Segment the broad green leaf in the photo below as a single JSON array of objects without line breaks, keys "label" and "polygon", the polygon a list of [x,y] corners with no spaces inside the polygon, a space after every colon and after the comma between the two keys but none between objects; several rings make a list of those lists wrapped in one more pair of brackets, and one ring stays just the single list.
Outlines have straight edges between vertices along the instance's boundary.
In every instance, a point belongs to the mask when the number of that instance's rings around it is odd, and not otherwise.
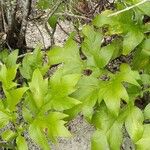
[{"label": "broad green leaf", "polygon": [[150,84],[150,75],[148,74],[142,74],[141,76],[141,80],[144,85],[146,85]]},{"label": "broad green leaf", "polygon": [[130,66],[126,64],[122,64],[120,67],[120,72],[114,75],[112,75],[112,78],[108,81],[102,81],[100,86],[99,93],[99,103],[103,100],[104,100],[107,107],[113,114],[117,116],[119,112],[120,108],[120,103],[121,99],[125,100],[127,102],[129,101],[129,97],[127,92],[124,86],[123,87],[123,82],[125,82],[130,83],[134,85],[139,86],[138,82],[136,80],[140,79],[138,72],[134,71],[131,70]]},{"label": "broad green leaf", "polygon": [[138,70],[143,69],[147,72],[149,69],[148,64],[149,66],[150,60],[150,49],[149,47],[150,39],[146,39],[143,43],[141,47],[139,48],[138,49],[135,54],[133,58],[133,62],[132,63],[134,68]]},{"label": "broad green leaf", "polygon": [[88,25],[84,27],[82,31],[84,35],[85,36],[84,41],[82,45],[82,48],[83,52],[87,58],[87,61],[88,65],[93,66],[101,67],[101,62],[99,52],[100,52],[100,48],[102,39],[102,35],[100,30],[99,32],[94,31],[94,27]]},{"label": "broad green leaf", "polygon": [[2,98],[1,100],[0,98],[0,110],[4,110],[5,108],[3,102]]},{"label": "broad green leaf", "polygon": [[136,149],[137,150],[149,150],[150,146],[150,135],[149,137],[150,133],[150,125],[148,124],[146,125],[144,125],[144,132],[142,138],[135,143]]},{"label": "broad green leaf", "polygon": [[120,83],[114,80],[113,82],[109,81],[104,83],[104,84],[100,86],[99,95],[99,101],[100,103],[102,99],[104,100],[107,107],[116,117],[119,114],[120,104],[121,99],[126,100],[124,101],[128,102],[129,98],[126,90],[124,86]]},{"label": "broad green leaf", "polygon": [[92,122],[96,128],[97,128],[104,131],[105,135],[107,132],[112,126],[115,121],[115,118],[114,117],[109,111],[104,103],[101,103],[99,108],[94,114],[92,120]]},{"label": "broad green leaf", "polygon": [[58,112],[54,112],[50,113],[47,117],[46,115],[47,119],[45,118],[48,124],[48,135],[53,141],[53,139],[56,140],[56,138],[61,137],[70,137],[71,135],[69,131],[68,130],[64,125],[66,122],[61,119],[63,119],[69,116],[66,115]]},{"label": "broad green leaf", "polygon": [[61,111],[59,110],[62,110],[69,109],[76,105],[81,103],[80,101],[76,100],[76,99],[69,96],[71,94],[76,91],[76,87],[75,87],[80,78],[80,74],[69,74],[63,75],[63,69],[61,68],[56,71],[56,72],[51,78],[49,86],[50,88],[48,97],[51,99],[50,104],[51,105],[53,109]]},{"label": "broad green leaf", "polygon": [[49,67],[49,64],[48,63],[42,64],[44,63],[43,60],[43,54],[40,49],[41,48],[36,48],[33,53],[34,54],[30,54],[30,53],[26,55],[23,59],[21,67],[19,68],[22,76],[27,79],[28,79],[28,80],[32,78],[32,73],[33,75],[34,70],[38,68],[41,71],[42,75],[46,75],[45,74],[47,71]]},{"label": "broad green leaf", "polygon": [[[52,141],[56,141],[58,137],[70,137],[71,135],[70,133],[64,125],[66,122],[61,119],[63,119],[67,117],[67,115],[57,112],[50,112],[49,114],[45,115],[38,115],[36,119],[33,121],[32,125],[30,125],[29,131],[31,135],[31,137],[36,140],[35,141],[41,145],[43,145],[45,141],[45,143],[47,146],[44,136],[45,133]],[[33,135],[32,131],[32,127],[33,127],[37,130],[37,134],[40,134],[41,138],[40,140],[39,138],[39,142],[38,139],[35,139],[36,138],[36,135]],[[43,141],[42,139],[43,136]]]},{"label": "broad green leaf", "polygon": [[105,11],[95,17],[93,21],[93,24],[98,27],[101,27],[105,25],[109,25],[115,23],[113,21],[113,17],[106,17],[112,13],[113,12],[109,10],[105,10]]},{"label": "broad green leaf", "polygon": [[125,122],[125,125],[126,129],[134,143],[135,143],[142,137],[144,128],[143,127],[144,116],[143,116],[142,112],[139,108],[135,107],[131,107],[131,109],[129,109],[128,114],[128,116]]},{"label": "broad green leaf", "polygon": [[5,87],[5,90],[8,90],[17,85],[15,82],[12,81],[15,79],[18,67],[18,65],[16,65],[8,69],[5,65],[1,65],[0,74],[0,81],[2,82],[3,86],[4,89]]},{"label": "broad green leaf", "polygon": [[86,48],[88,48],[88,51],[92,53],[92,52],[95,53],[93,52],[98,52],[100,49],[102,39],[102,35],[101,31],[97,31],[97,32],[95,31],[93,26],[92,26],[87,25],[83,27],[82,32],[85,37],[84,43]]},{"label": "broad green leaf", "polygon": [[150,119],[150,104],[149,104],[145,107],[144,112],[144,118],[146,119]]},{"label": "broad green leaf", "polygon": [[120,82],[127,82],[136,86],[139,86],[139,83],[136,81],[141,79],[139,74],[138,71],[131,70],[130,66],[127,64],[121,64],[120,69],[120,71],[115,77],[116,80],[120,80]]},{"label": "broad green leaf", "polygon": [[18,50],[14,50],[16,51],[13,51],[9,54],[7,58],[6,63],[7,68],[11,68],[15,66],[16,64],[16,63],[18,56]]},{"label": "broad green leaf", "polygon": [[37,126],[39,125],[37,122],[35,123],[30,124],[29,129],[29,134],[32,140],[39,145],[41,149],[46,150],[50,150],[50,147],[47,140],[46,136],[45,136],[43,131]]},{"label": "broad green leaf", "polygon": [[112,126],[110,130],[109,130],[107,134],[109,145],[111,150],[120,150],[120,149],[122,142],[123,138],[122,129],[123,123],[122,123],[115,121]]},{"label": "broad green leaf", "polygon": [[[121,118],[119,121],[120,116],[119,115],[118,120],[111,114],[103,102],[98,109],[98,110],[93,116],[92,121],[97,128],[102,132],[100,133],[103,133],[102,137],[99,139],[103,138],[107,138],[104,140],[106,140],[108,144],[110,149],[113,150],[120,150],[120,148],[122,141],[123,137],[122,139],[122,131],[123,121],[122,123]],[[98,144],[97,150],[99,147],[100,149],[102,144],[98,139],[97,141],[97,146]],[[105,149],[104,147],[103,149]],[[115,137],[117,138],[114,138]]]},{"label": "broad green leaf", "polygon": [[20,88],[14,89],[7,91],[5,91],[6,96],[6,100],[7,108],[12,111],[14,111],[16,106],[20,101],[23,95],[28,89],[27,87],[22,87]]},{"label": "broad green leaf", "polygon": [[54,47],[50,52],[49,50],[48,55],[49,61],[51,65],[63,63],[65,69],[64,70],[65,73],[81,73],[83,66],[83,64],[80,57],[79,53],[79,49],[77,44],[70,38],[66,43],[64,46],[65,47]]},{"label": "broad green leaf", "polygon": [[114,41],[110,44],[106,46],[102,47],[101,48],[102,40],[102,32],[98,30],[96,32],[93,27],[88,25],[84,27],[82,31],[85,37],[84,36],[84,41],[82,45],[82,50],[85,56],[87,57],[86,64],[87,67],[92,69],[93,71],[93,68],[104,68],[108,63],[111,59],[112,58],[114,58],[118,56],[121,48],[121,44],[118,44],[119,40],[116,40]]},{"label": "broad green leaf", "polygon": [[77,85],[78,89],[73,93],[73,97],[81,101],[82,103],[76,106],[69,110],[65,111],[68,115],[69,113],[69,117],[72,118],[80,112],[82,111],[84,116],[85,116],[87,120],[88,118],[88,121],[90,121],[93,114],[93,108],[96,103],[98,98],[98,93],[97,95],[99,88],[99,80],[97,78],[90,76],[82,76]]},{"label": "broad green leaf", "polygon": [[0,62],[5,63],[6,63],[7,58],[9,54],[8,50],[6,49],[2,50],[0,52]]},{"label": "broad green leaf", "polygon": [[27,142],[26,141],[24,137],[20,135],[16,138],[17,150],[28,150]]},{"label": "broad green leaf", "polygon": [[138,46],[142,41],[144,37],[143,33],[137,30],[134,31],[133,29],[132,31],[130,31],[125,35],[123,43],[123,54],[125,55],[129,54],[132,50],[134,50],[136,46]]},{"label": "broad green leaf", "polygon": [[45,97],[48,91],[48,80],[46,79],[44,80],[42,75],[39,69],[36,69],[33,73],[32,79],[30,83],[29,84],[29,88],[32,94],[33,98],[34,101],[37,107],[40,108],[45,102]]},{"label": "broad green leaf", "polygon": [[1,128],[8,124],[11,119],[11,116],[3,110],[0,110],[0,128]]},{"label": "broad green leaf", "polygon": [[108,64],[112,57],[114,53],[114,51],[116,51],[117,50],[116,45],[110,44],[106,46],[101,48],[99,55],[100,55],[99,62],[100,60],[101,66],[100,64],[101,68],[102,68],[106,66]]},{"label": "broad green leaf", "polygon": [[17,136],[16,132],[15,132],[11,130],[8,130],[4,131],[1,135],[2,139],[6,141],[11,141]]},{"label": "broad green leaf", "polygon": [[31,114],[30,110],[29,110],[25,107],[23,107],[22,112],[23,117],[26,122],[32,122],[33,118],[32,114]]},{"label": "broad green leaf", "polygon": [[104,131],[100,130],[96,130],[93,135],[92,137],[91,146],[91,150],[110,150],[109,144],[108,143],[106,133],[105,135]]},{"label": "broad green leaf", "polygon": [[[146,1],[146,2],[138,6],[138,7],[142,12],[142,14],[149,16],[150,16],[150,11],[149,7],[150,9],[150,4],[149,0]],[[144,0],[132,0],[133,4],[136,4]]]}]

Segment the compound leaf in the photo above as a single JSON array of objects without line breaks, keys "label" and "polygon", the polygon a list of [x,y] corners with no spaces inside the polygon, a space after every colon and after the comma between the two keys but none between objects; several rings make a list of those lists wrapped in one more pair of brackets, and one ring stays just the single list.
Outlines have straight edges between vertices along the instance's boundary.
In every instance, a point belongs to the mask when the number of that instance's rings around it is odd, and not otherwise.
[{"label": "compound leaf", "polygon": [[48,80],[46,79],[44,80],[42,75],[39,69],[36,69],[33,73],[32,79],[30,83],[29,82],[29,87],[33,97],[33,99],[35,102],[37,107],[39,108],[45,103],[44,100],[45,97],[48,91]]}]

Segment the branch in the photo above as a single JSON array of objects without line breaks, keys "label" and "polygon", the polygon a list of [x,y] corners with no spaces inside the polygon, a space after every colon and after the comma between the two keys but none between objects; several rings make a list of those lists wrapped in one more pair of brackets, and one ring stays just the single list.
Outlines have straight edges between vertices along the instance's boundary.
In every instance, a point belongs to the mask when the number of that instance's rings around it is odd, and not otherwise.
[{"label": "branch", "polygon": [[[70,36],[70,34],[63,28],[59,22],[57,23],[59,27],[66,35]],[[80,44],[82,43],[78,40],[79,39],[74,38],[73,39],[73,40]]]},{"label": "branch", "polygon": [[56,15],[62,16],[66,16],[76,18],[86,20],[91,21],[93,20],[84,16],[74,15],[76,14],[70,14],[66,12],[63,13],[56,13]]},{"label": "branch", "polygon": [[65,0],[58,0],[56,4],[57,5],[54,5],[52,9],[49,11],[46,19],[44,23],[45,24],[46,24],[49,18],[56,12],[59,7],[63,2]]},{"label": "branch", "polygon": [[23,5],[22,3],[23,7],[22,20],[20,32],[17,43],[18,48],[22,48],[24,43],[24,39],[26,31],[27,23],[28,23],[28,19],[31,9],[32,0],[25,0],[27,1],[23,1]]},{"label": "branch", "polygon": [[150,0],[142,0],[144,1],[140,1],[140,2],[136,4],[126,8],[122,10],[116,12],[109,15],[107,16],[110,17],[115,16],[119,14],[134,8],[142,4],[144,4],[144,3],[149,1],[150,3]]},{"label": "branch", "polygon": [[45,42],[43,34],[38,26],[36,22],[34,22],[35,25],[39,32],[41,36],[44,48],[46,50]]}]

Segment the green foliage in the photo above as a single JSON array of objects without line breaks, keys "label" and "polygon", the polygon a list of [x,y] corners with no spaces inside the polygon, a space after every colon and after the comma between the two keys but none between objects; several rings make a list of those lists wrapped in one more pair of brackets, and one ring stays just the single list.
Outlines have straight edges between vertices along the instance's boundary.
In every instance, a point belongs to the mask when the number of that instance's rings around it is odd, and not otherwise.
[{"label": "green foliage", "polygon": [[[96,129],[92,137],[91,146],[91,150],[119,150],[123,142],[124,134],[124,130],[127,132],[134,145],[137,150],[148,150],[150,146],[150,125],[144,122],[150,120],[150,105],[147,99],[143,106],[137,105],[137,101],[143,99],[143,95],[150,92],[150,71],[149,67],[150,61],[150,40],[148,34],[150,30],[148,23],[143,21],[144,15],[149,15],[149,2],[146,2],[132,9],[124,11],[116,15],[112,15],[114,11],[107,10],[96,16],[90,25],[85,25],[82,30],[81,35],[83,38],[81,45],[76,43],[71,37],[67,40],[66,44],[62,47],[55,46],[50,50],[46,52],[42,52],[40,48],[36,48],[33,53],[27,53],[21,61],[18,55],[18,49],[12,52],[2,51],[0,54],[0,78],[2,95],[0,101],[0,129],[9,124],[13,126],[1,134],[1,138],[9,144],[14,143],[14,149],[22,150],[28,150],[28,145],[25,134],[28,134],[33,141],[42,149],[46,150],[50,149],[49,141],[56,142],[59,137],[70,137],[71,135],[65,124],[81,112],[88,122],[92,124]],[[108,66],[117,58],[122,55],[132,55],[131,63],[121,63],[117,70],[111,71]],[[129,6],[137,3],[141,0],[132,1],[128,0],[123,3],[116,2],[116,11],[125,9],[125,5]],[[45,9],[49,8],[53,2],[40,0],[38,4],[40,8]],[[56,16],[51,16],[48,21],[52,28],[55,30],[57,22]],[[103,41],[107,37],[113,37],[116,36],[108,44]],[[50,69],[56,66],[56,71],[49,75]],[[143,74],[139,74],[141,70]]]},{"label": "green foliage", "polygon": [[44,64],[43,59],[44,59],[44,55],[41,51],[40,48],[36,48],[33,53],[34,54],[30,54],[30,53],[25,56],[23,60],[22,64],[20,68],[21,75],[25,78],[29,80],[30,78],[31,80],[32,75],[34,70],[38,68],[42,73],[43,76],[47,71],[49,67],[49,64],[48,63]]}]

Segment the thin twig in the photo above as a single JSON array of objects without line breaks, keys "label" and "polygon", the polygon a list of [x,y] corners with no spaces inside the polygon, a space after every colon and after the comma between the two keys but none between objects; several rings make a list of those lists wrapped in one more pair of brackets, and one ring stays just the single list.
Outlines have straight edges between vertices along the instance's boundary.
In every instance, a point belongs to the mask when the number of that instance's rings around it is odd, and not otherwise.
[{"label": "thin twig", "polygon": [[52,33],[50,30],[48,26],[48,23],[46,23],[45,26],[45,28],[47,32],[50,36],[51,40],[51,43],[50,48],[55,44],[54,37],[54,35],[56,28],[52,29]]},{"label": "thin twig", "polygon": [[46,24],[49,18],[56,12],[59,7],[63,2],[65,0],[58,0],[56,4],[57,5],[54,5],[52,9],[48,12],[47,17],[45,20],[44,24]]},{"label": "thin twig", "polygon": [[63,13],[56,13],[56,15],[62,16],[66,16],[76,18],[86,20],[91,21],[93,20],[89,18],[84,16],[80,16],[78,15],[72,14],[65,12]]},{"label": "thin twig", "polygon": [[[70,34],[63,28],[59,22],[57,23],[60,28],[66,35],[70,36]],[[75,38],[73,38],[73,40],[80,44],[81,44],[81,42]]]},{"label": "thin twig", "polygon": [[126,8],[122,10],[116,12],[109,15],[107,16],[110,17],[115,16],[119,14],[134,8],[142,4],[144,4],[144,3],[149,1],[150,3],[150,0],[142,0],[144,1],[140,1],[140,2],[136,4]]},{"label": "thin twig", "polygon": [[44,47],[45,51],[46,50],[45,41],[44,42],[44,37],[36,22],[35,21],[35,26],[36,26],[41,36]]}]

